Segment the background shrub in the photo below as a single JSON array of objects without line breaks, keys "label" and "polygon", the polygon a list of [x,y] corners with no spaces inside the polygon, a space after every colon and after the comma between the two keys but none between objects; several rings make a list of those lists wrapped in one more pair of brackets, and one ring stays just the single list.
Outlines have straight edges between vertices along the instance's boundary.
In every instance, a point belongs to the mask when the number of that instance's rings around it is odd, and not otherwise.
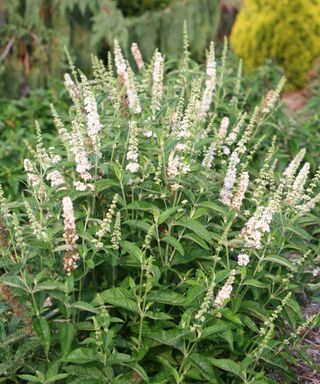
[{"label": "background shrub", "polygon": [[67,47],[76,60],[76,65],[86,73],[90,73],[91,65],[88,50],[96,53],[105,60],[109,49],[113,48],[113,39],[117,38],[129,53],[132,40],[140,44],[143,55],[149,60],[157,47],[174,58],[180,57],[182,53],[182,43],[181,32],[184,20],[188,21],[191,32],[192,54],[199,59],[210,40],[214,38],[218,29],[220,10],[218,0],[138,1],[141,14],[137,12],[137,1],[91,0],[74,0],[34,1],[14,0],[0,3],[0,72],[1,73],[0,92],[10,98],[28,94],[30,89],[50,86],[53,79],[60,79],[66,68],[64,47]]},{"label": "background shrub", "polygon": [[284,1],[268,0],[264,1],[256,0],[246,0],[243,5],[233,27],[231,37],[231,43],[233,48],[238,55],[243,58],[249,70],[262,64],[266,58],[272,59],[284,69],[288,82],[287,90],[302,87],[306,84],[308,71],[311,69],[315,59],[320,55],[320,42],[318,37],[320,32],[320,3],[316,0],[298,0]]}]

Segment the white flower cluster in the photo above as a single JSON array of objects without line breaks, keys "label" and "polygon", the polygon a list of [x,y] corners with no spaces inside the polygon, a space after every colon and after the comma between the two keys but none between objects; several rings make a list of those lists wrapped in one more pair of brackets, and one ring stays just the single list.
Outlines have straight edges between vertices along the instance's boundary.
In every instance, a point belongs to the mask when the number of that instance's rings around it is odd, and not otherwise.
[{"label": "white flower cluster", "polygon": [[179,174],[180,158],[178,155],[175,155],[174,151],[170,153],[168,160],[167,172],[167,176],[170,178],[174,178],[175,177]]},{"label": "white flower cluster", "polygon": [[228,299],[230,299],[233,287],[232,285],[233,285],[235,278],[236,270],[232,270],[226,282],[220,290],[214,300],[214,303],[217,308],[221,308]]},{"label": "white flower cluster", "polygon": [[119,44],[116,39],[114,42],[114,53],[116,69],[121,82],[122,82],[126,89],[128,100],[129,106],[134,113],[141,113],[141,107],[139,99],[134,81],[134,76],[131,70],[128,70],[126,62],[124,58]]},{"label": "white flower cluster", "polygon": [[239,164],[240,160],[239,156],[237,151],[234,151],[231,155],[227,170],[226,175],[224,179],[224,183],[222,188],[220,192],[220,201],[224,204],[230,206],[233,193],[234,183],[235,185],[237,174],[237,165]]},{"label": "white flower cluster", "polygon": [[320,276],[320,267],[315,267],[317,268],[313,269],[312,273],[314,277],[316,277]]},{"label": "white flower cluster", "polygon": [[[192,82],[191,93],[187,107],[184,112],[182,120],[180,122],[180,118],[182,114],[184,97],[180,98],[179,103],[178,110],[179,108],[177,119],[177,125],[173,132],[175,136],[179,139],[183,139],[190,142],[193,136],[194,132],[194,128],[196,128],[198,122],[199,108],[199,99],[201,87],[201,82],[197,80]],[[182,103],[180,106],[180,102]]]},{"label": "white flower cluster", "polygon": [[[40,125],[36,122],[37,137],[36,156],[43,170],[46,171],[51,167],[52,167],[61,161],[61,156],[54,153],[54,147],[49,147],[49,152],[48,154],[43,144],[42,137],[41,128],[40,130]],[[53,170],[47,174],[46,179],[51,182],[51,186],[54,187],[61,186],[59,185],[64,184],[64,179],[61,173],[57,170]]]},{"label": "white flower cluster", "polygon": [[178,155],[175,154],[175,151],[172,151],[169,156],[168,160],[167,171],[167,177],[171,179],[176,177],[180,174],[184,175],[190,172],[190,166],[186,160],[182,160],[184,159]]},{"label": "white flower cluster", "polygon": [[63,236],[65,240],[67,246],[69,246],[64,257],[63,262],[64,269],[68,275],[78,267],[77,263],[80,258],[77,250],[77,246],[76,241],[78,240],[78,236],[76,232],[76,228],[75,221],[73,205],[72,201],[70,197],[64,197],[62,201],[64,222],[64,232]]},{"label": "white flower cluster", "polygon": [[216,85],[216,68],[215,53],[214,44],[215,43],[211,42],[208,56],[207,60],[207,64],[206,71],[208,78],[205,83],[205,88],[203,94],[200,108],[200,112],[199,114],[201,119],[205,118],[210,107],[215,89]]},{"label": "white flower cluster", "polygon": [[85,183],[80,181],[76,181],[72,183],[74,184],[73,185],[77,191],[84,191],[89,190],[94,191],[94,184],[92,183]]},{"label": "white flower cluster", "polygon": [[255,125],[258,119],[259,113],[259,109],[260,108],[256,107],[250,119],[249,123],[245,129],[240,139],[237,144],[237,149],[239,153],[245,153],[247,149],[246,146],[247,143],[250,139]]},{"label": "white flower cluster", "polygon": [[253,216],[250,218],[241,232],[241,235],[246,242],[249,247],[252,247],[257,249],[261,248],[261,241],[263,236],[265,232],[270,232],[270,225],[275,209],[271,206],[264,207],[260,205],[257,209]]},{"label": "white flower cluster", "polygon": [[301,215],[303,215],[308,212],[315,208],[316,204],[320,203],[320,193],[319,193],[307,202],[303,204],[298,207],[300,216]]},{"label": "white flower cluster", "polygon": [[140,168],[139,163],[139,161],[138,138],[137,140],[138,132],[136,122],[132,120],[129,124],[129,138],[128,143],[129,141],[128,148],[126,158],[128,162],[126,169],[127,170],[132,173],[136,173],[139,169]]},{"label": "white flower cluster", "polygon": [[215,140],[214,142],[212,142],[207,151],[203,159],[202,164],[203,167],[212,168],[214,157],[215,157],[217,144]]},{"label": "white flower cluster", "polygon": [[306,151],[306,149],[304,148],[299,151],[299,152],[289,164],[283,173],[283,176],[287,184],[291,184],[295,174],[301,163],[305,155]]},{"label": "white flower cluster", "polygon": [[28,180],[32,187],[35,187],[39,185],[41,181],[39,177],[35,172],[33,165],[29,159],[24,159],[24,168],[27,174],[27,176]]},{"label": "white flower cluster", "polygon": [[225,141],[225,144],[230,147],[231,146],[234,144],[237,138],[241,128],[242,127],[247,116],[247,114],[246,112],[242,114],[236,124],[227,137]]},{"label": "white flower cluster", "polygon": [[[52,187],[59,187],[65,183],[64,177],[63,176],[60,171],[56,170],[53,170],[48,173],[46,177],[46,180],[50,181]],[[54,153],[54,147],[50,147],[49,150],[49,158],[50,164],[47,165],[51,166],[51,167],[57,164],[61,161],[61,156],[57,154]]]},{"label": "white flower cluster", "polygon": [[55,153],[54,152],[55,148],[53,147],[51,147],[48,149],[49,153],[50,160],[52,165],[59,163],[62,159],[63,158],[59,155]]},{"label": "white flower cluster", "polygon": [[111,239],[112,246],[113,250],[117,250],[119,249],[119,245],[121,238],[121,215],[119,210],[116,214],[116,218],[114,227]]},{"label": "white flower cluster", "polygon": [[71,138],[69,143],[71,152],[73,153],[76,165],[76,170],[82,179],[86,182],[92,179],[92,175],[88,172],[92,169],[92,165],[88,159],[88,155],[86,151],[84,141],[80,127],[76,121],[72,121],[72,133]]},{"label": "white flower cluster", "polygon": [[98,135],[101,128],[100,120],[97,109],[97,104],[94,96],[92,92],[88,89],[86,89],[84,99],[84,107],[86,112],[87,118],[87,132],[89,139],[90,143],[94,149],[94,152],[98,155],[100,151],[99,146],[99,139]]},{"label": "white flower cluster", "polygon": [[304,165],[298,174],[293,183],[287,195],[286,202],[291,205],[296,205],[299,201],[303,199],[304,195],[304,187],[308,177],[310,169],[310,165],[307,161]]},{"label": "white flower cluster", "polygon": [[238,262],[237,260],[238,265],[243,266],[249,265],[248,264],[250,260],[249,256],[246,254],[239,254],[238,257]]},{"label": "white flower cluster", "polygon": [[219,141],[223,141],[227,134],[228,128],[230,123],[229,118],[225,116],[221,121],[220,126],[218,132],[218,138],[221,140]]},{"label": "white flower cluster", "polygon": [[135,61],[139,70],[140,71],[144,70],[145,66],[143,58],[141,52],[137,43],[133,42],[131,46],[131,51]]},{"label": "white flower cluster", "polygon": [[103,247],[103,242],[102,244],[101,240],[105,235],[106,233],[111,232],[111,224],[114,214],[115,214],[116,206],[118,198],[118,194],[115,194],[112,201],[109,209],[106,215],[106,216],[102,222],[100,229],[97,231],[95,237],[96,237],[93,241],[98,249]]},{"label": "white flower cluster", "polygon": [[195,315],[195,323],[190,326],[190,330],[193,332],[197,332],[199,337],[201,335],[202,331],[202,324],[203,324],[205,320],[205,316],[208,312],[212,303],[212,298],[215,285],[214,281],[213,279],[210,285],[207,290],[205,297],[198,311]]},{"label": "white flower cluster", "polygon": [[64,197],[62,201],[63,208],[64,226],[64,234],[63,236],[65,240],[68,245],[75,244],[78,239],[78,235],[76,233],[76,229],[73,205],[72,201],[70,197]]},{"label": "white flower cluster", "polygon": [[151,108],[153,112],[154,114],[154,112],[159,110],[161,106],[161,101],[163,93],[163,85],[164,65],[164,61],[162,56],[161,53],[157,51],[155,55],[155,57],[152,75],[153,80],[152,91]]},{"label": "white flower cluster", "polygon": [[53,104],[50,104],[51,112],[53,116],[54,123],[59,135],[60,139],[67,148],[70,137],[69,139],[69,134],[62,121],[55,108]]},{"label": "white flower cluster", "polygon": [[280,96],[280,94],[282,90],[286,80],[283,76],[279,82],[275,90],[272,90],[268,92],[263,102],[261,110],[262,110],[262,113],[268,113],[272,110],[273,110]]},{"label": "white flower cluster", "polygon": [[65,73],[64,76],[64,82],[66,89],[67,89],[70,96],[74,101],[80,98],[80,92],[77,86],[74,82],[71,77],[68,73]]},{"label": "white flower cluster", "polygon": [[25,200],[24,203],[26,210],[29,222],[34,234],[38,240],[42,241],[46,241],[48,238],[48,236],[45,230],[41,224],[37,219],[29,203]]},{"label": "white flower cluster", "polygon": [[274,198],[271,199],[266,207],[262,206],[258,206],[254,214],[247,222],[241,232],[241,236],[245,241],[248,247],[259,249],[263,246],[261,242],[264,234],[270,232],[270,224],[272,220],[274,213],[278,211],[280,204],[280,200],[283,188],[283,185],[280,185],[277,192],[275,193]]},{"label": "white flower cluster", "polygon": [[134,74],[130,67],[128,69],[128,77],[125,84],[126,84],[127,95],[128,97],[128,102],[129,106],[134,113],[141,113],[142,109],[141,106],[136,87]]},{"label": "white flower cluster", "polygon": [[231,205],[232,208],[238,211],[239,211],[242,205],[243,200],[249,184],[249,173],[245,171],[241,174],[238,185],[233,198]]},{"label": "white flower cluster", "polygon": [[51,186],[53,187],[57,187],[63,184],[64,184],[65,181],[62,175],[59,171],[55,170],[50,172],[49,172],[47,176],[46,177],[47,180],[51,182]]}]

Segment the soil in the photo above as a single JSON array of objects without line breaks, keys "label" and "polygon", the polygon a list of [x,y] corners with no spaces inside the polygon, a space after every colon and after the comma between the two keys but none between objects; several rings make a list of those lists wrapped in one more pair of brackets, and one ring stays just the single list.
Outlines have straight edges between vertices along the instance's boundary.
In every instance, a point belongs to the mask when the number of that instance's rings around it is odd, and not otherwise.
[{"label": "soil", "polygon": [[[303,340],[302,346],[305,351],[308,355],[313,360],[315,369],[309,366],[295,355],[294,350],[292,352],[300,363],[299,367],[291,367],[296,372],[299,384],[320,384],[320,328],[315,328],[308,333],[307,337]],[[320,301],[312,301],[304,310],[305,319],[313,315],[320,313]]]}]

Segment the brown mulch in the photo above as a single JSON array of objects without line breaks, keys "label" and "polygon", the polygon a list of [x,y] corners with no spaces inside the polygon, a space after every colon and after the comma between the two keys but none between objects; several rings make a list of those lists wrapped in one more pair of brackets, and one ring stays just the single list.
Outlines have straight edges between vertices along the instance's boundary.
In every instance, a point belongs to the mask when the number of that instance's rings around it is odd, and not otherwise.
[{"label": "brown mulch", "polygon": [[310,95],[305,89],[301,89],[303,90],[299,90],[292,92],[288,93],[284,93],[282,94],[282,98],[286,105],[287,109],[289,113],[296,112],[302,109],[306,104]]},{"label": "brown mulch", "polygon": [[[291,367],[296,372],[299,384],[320,384],[320,328],[315,328],[310,331],[305,339],[303,340],[302,345],[303,348],[308,355],[313,361],[316,368],[314,369],[308,365],[297,356],[293,350],[292,353],[297,359],[299,363],[299,367]],[[320,313],[320,301],[313,301],[303,310],[305,318],[307,318],[313,315]]]}]

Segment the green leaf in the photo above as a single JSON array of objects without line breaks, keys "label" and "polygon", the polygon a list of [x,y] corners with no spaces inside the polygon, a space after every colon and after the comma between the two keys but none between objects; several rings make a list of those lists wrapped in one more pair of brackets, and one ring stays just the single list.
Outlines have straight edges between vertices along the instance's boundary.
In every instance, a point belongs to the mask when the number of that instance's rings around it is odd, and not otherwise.
[{"label": "green leaf", "polygon": [[149,301],[156,302],[173,305],[183,305],[185,301],[185,299],[182,295],[175,292],[171,290],[165,290],[161,291],[159,290],[157,291],[152,291],[148,293],[147,300]]},{"label": "green leaf", "polygon": [[131,255],[136,262],[140,264],[143,257],[143,254],[141,250],[138,246],[133,243],[126,241],[122,241],[124,242],[120,242],[120,246]]},{"label": "green leaf", "polygon": [[231,310],[232,309],[226,308],[222,308],[220,311],[223,316],[224,317],[229,320],[237,324],[242,325],[242,323],[240,317]]},{"label": "green leaf", "polygon": [[184,227],[190,230],[206,241],[210,244],[213,244],[212,239],[212,237],[210,233],[203,224],[202,225],[199,221],[188,219],[182,219],[176,223],[175,224],[175,225]]},{"label": "green leaf", "polygon": [[203,249],[208,250],[210,249],[204,240],[203,241],[200,237],[193,233],[187,233],[183,235],[183,238],[191,240],[193,242],[194,242],[202,247]]},{"label": "green leaf", "polygon": [[223,321],[219,320],[217,320],[217,324],[204,328],[201,334],[201,339],[204,339],[214,334],[223,332],[229,329],[229,327],[227,323]]},{"label": "green leaf", "polygon": [[79,309],[81,311],[85,311],[94,313],[98,313],[98,311],[90,304],[82,301],[78,301],[69,305],[70,309],[71,308]]},{"label": "green leaf", "polygon": [[177,349],[183,352],[184,348],[184,337],[191,332],[187,329],[173,328],[174,329],[166,330],[160,330],[154,329],[146,330],[143,335],[147,338],[151,339],[158,342],[160,345],[164,344]]},{"label": "green leaf", "polygon": [[269,317],[269,312],[259,303],[254,301],[248,300],[247,301],[243,301],[240,307],[241,311],[249,314],[263,321],[266,321]]},{"label": "green leaf", "polygon": [[299,304],[297,301],[290,297],[286,304],[286,307],[289,307],[299,318],[301,320],[303,319],[303,315]]},{"label": "green leaf", "polygon": [[98,380],[97,383],[104,383],[105,379],[104,375],[102,371],[96,367],[92,365],[83,366],[75,365],[69,365],[65,367],[64,366],[64,370],[68,372],[69,374],[74,376],[79,377],[84,381],[81,382],[87,384],[87,381],[91,379]]},{"label": "green leaf", "polygon": [[309,240],[308,241],[312,240],[312,236],[302,228],[298,226],[289,226],[284,229],[294,233],[305,240]]},{"label": "green leaf", "polygon": [[219,368],[225,371],[230,372],[237,376],[241,378],[243,378],[242,371],[241,373],[241,368],[239,364],[230,359],[217,359],[210,357],[208,357],[208,359],[210,362],[210,363]]},{"label": "green leaf", "polygon": [[101,192],[106,189],[113,187],[118,187],[118,183],[111,179],[103,179],[99,180],[96,180],[95,185],[96,189],[97,187],[97,192]]},{"label": "green leaf", "polygon": [[136,210],[147,211],[152,213],[157,212],[159,213],[159,208],[156,206],[148,202],[144,201],[134,201],[126,206],[127,209]]},{"label": "green leaf", "polygon": [[243,285],[253,286],[259,288],[267,288],[271,285],[270,284],[261,282],[261,281],[254,279],[249,279],[245,281],[244,280]]},{"label": "green leaf", "polygon": [[247,315],[241,314],[241,319],[243,323],[244,324],[255,333],[259,333],[259,329],[254,321],[248,316]]},{"label": "green leaf", "polygon": [[28,288],[21,278],[20,278],[16,276],[4,275],[5,276],[1,276],[0,281],[11,287],[15,288],[19,288],[27,292],[29,291]]},{"label": "green leaf", "polygon": [[220,337],[225,340],[228,344],[232,352],[233,351],[234,353],[234,344],[233,331],[232,333],[231,329],[229,329],[216,336],[219,337]]},{"label": "green leaf", "polygon": [[165,222],[172,214],[176,212],[179,207],[172,207],[161,213],[158,219],[158,223],[159,225]]},{"label": "green leaf", "polygon": [[123,223],[129,225],[135,228],[138,228],[144,231],[144,232],[148,232],[150,225],[144,221],[142,220],[127,220]]},{"label": "green leaf", "polygon": [[210,209],[223,215],[226,215],[228,211],[223,205],[220,205],[213,202],[208,201],[204,201],[204,202],[197,203],[196,206],[201,207],[209,208]]},{"label": "green leaf", "polygon": [[188,289],[187,296],[186,296],[184,305],[187,306],[193,304],[193,301],[203,294],[206,290],[204,286],[202,285],[197,284],[197,285],[192,286],[189,288]]},{"label": "green leaf", "polygon": [[48,280],[44,282],[42,282],[37,284],[34,289],[33,292],[38,292],[42,291],[53,290],[66,291],[65,286],[63,283],[56,281],[52,280]]},{"label": "green leaf", "polygon": [[157,358],[158,362],[159,360],[160,362],[164,368],[164,370],[168,370],[167,371],[175,380],[177,383],[179,380],[179,374],[175,368],[171,365],[170,361],[167,360],[164,356],[158,355]]},{"label": "green leaf", "polygon": [[164,312],[157,312],[147,311],[144,316],[155,320],[171,320],[174,318],[168,314]]},{"label": "green leaf", "polygon": [[119,288],[113,288],[106,290],[99,294],[93,299],[92,304],[94,306],[98,306],[103,303],[107,303],[112,305],[116,307],[119,307],[139,314],[139,307],[136,301],[132,300],[131,296],[130,296],[129,292],[122,288],[118,287]]},{"label": "green leaf", "polygon": [[295,269],[294,268],[291,262],[287,259],[281,256],[275,255],[270,255],[272,256],[267,256],[262,260],[267,261],[269,261],[273,263],[279,264],[286,267],[291,270]]},{"label": "green leaf", "polygon": [[69,375],[70,374],[62,373],[51,377],[51,378],[46,380],[46,383],[52,383],[58,380],[61,380],[67,378]]},{"label": "green leaf", "polygon": [[61,325],[59,337],[60,343],[60,348],[61,354],[63,357],[65,356],[70,352],[75,332],[74,329],[74,325],[71,323],[65,323]]},{"label": "green leaf", "polygon": [[97,359],[96,355],[93,350],[89,348],[85,348],[81,347],[74,350],[70,352],[67,356],[63,358],[63,361],[66,362],[78,364],[85,364],[96,360]]},{"label": "green leaf", "polygon": [[48,355],[49,350],[51,342],[51,338],[49,322],[46,319],[42,318],[38,318],[40,319],[35,319],[33,322],[33,326],[37,335],[38,336],[45,351],[46,355]]},{"label": "green leaf", "polygon": [[35,376],[28,374],[20,374],[22,375],[18,375],[18,377],[24,380],[29,381],[33,383],[41,383],[41,379],[36,376]]},{"label": "green leaf", "polygon": [[166,236],[162,238],[161,241],[163,241],[169,244],[174,248],[183,256],[184,256],[184,250],[180,242],[175,238],[171,236]]},{"label": "green leaf", "polygon": [[192,365],[196,368],[209,383],[218,383],[217,379],[216,378],[215,372],[211,365],[209,360],[204,356],[198,353],[192,353],[189,357],[189,359]]},{"label": "green leaf", "polygon": [[143,382],[149,383],[149,379],[147,373],[145,371],[138,363],[134,362],[135,363],[128,363],[124,365],[126,365],[132,369],[139,374],[140,378],[145,381]]}]

